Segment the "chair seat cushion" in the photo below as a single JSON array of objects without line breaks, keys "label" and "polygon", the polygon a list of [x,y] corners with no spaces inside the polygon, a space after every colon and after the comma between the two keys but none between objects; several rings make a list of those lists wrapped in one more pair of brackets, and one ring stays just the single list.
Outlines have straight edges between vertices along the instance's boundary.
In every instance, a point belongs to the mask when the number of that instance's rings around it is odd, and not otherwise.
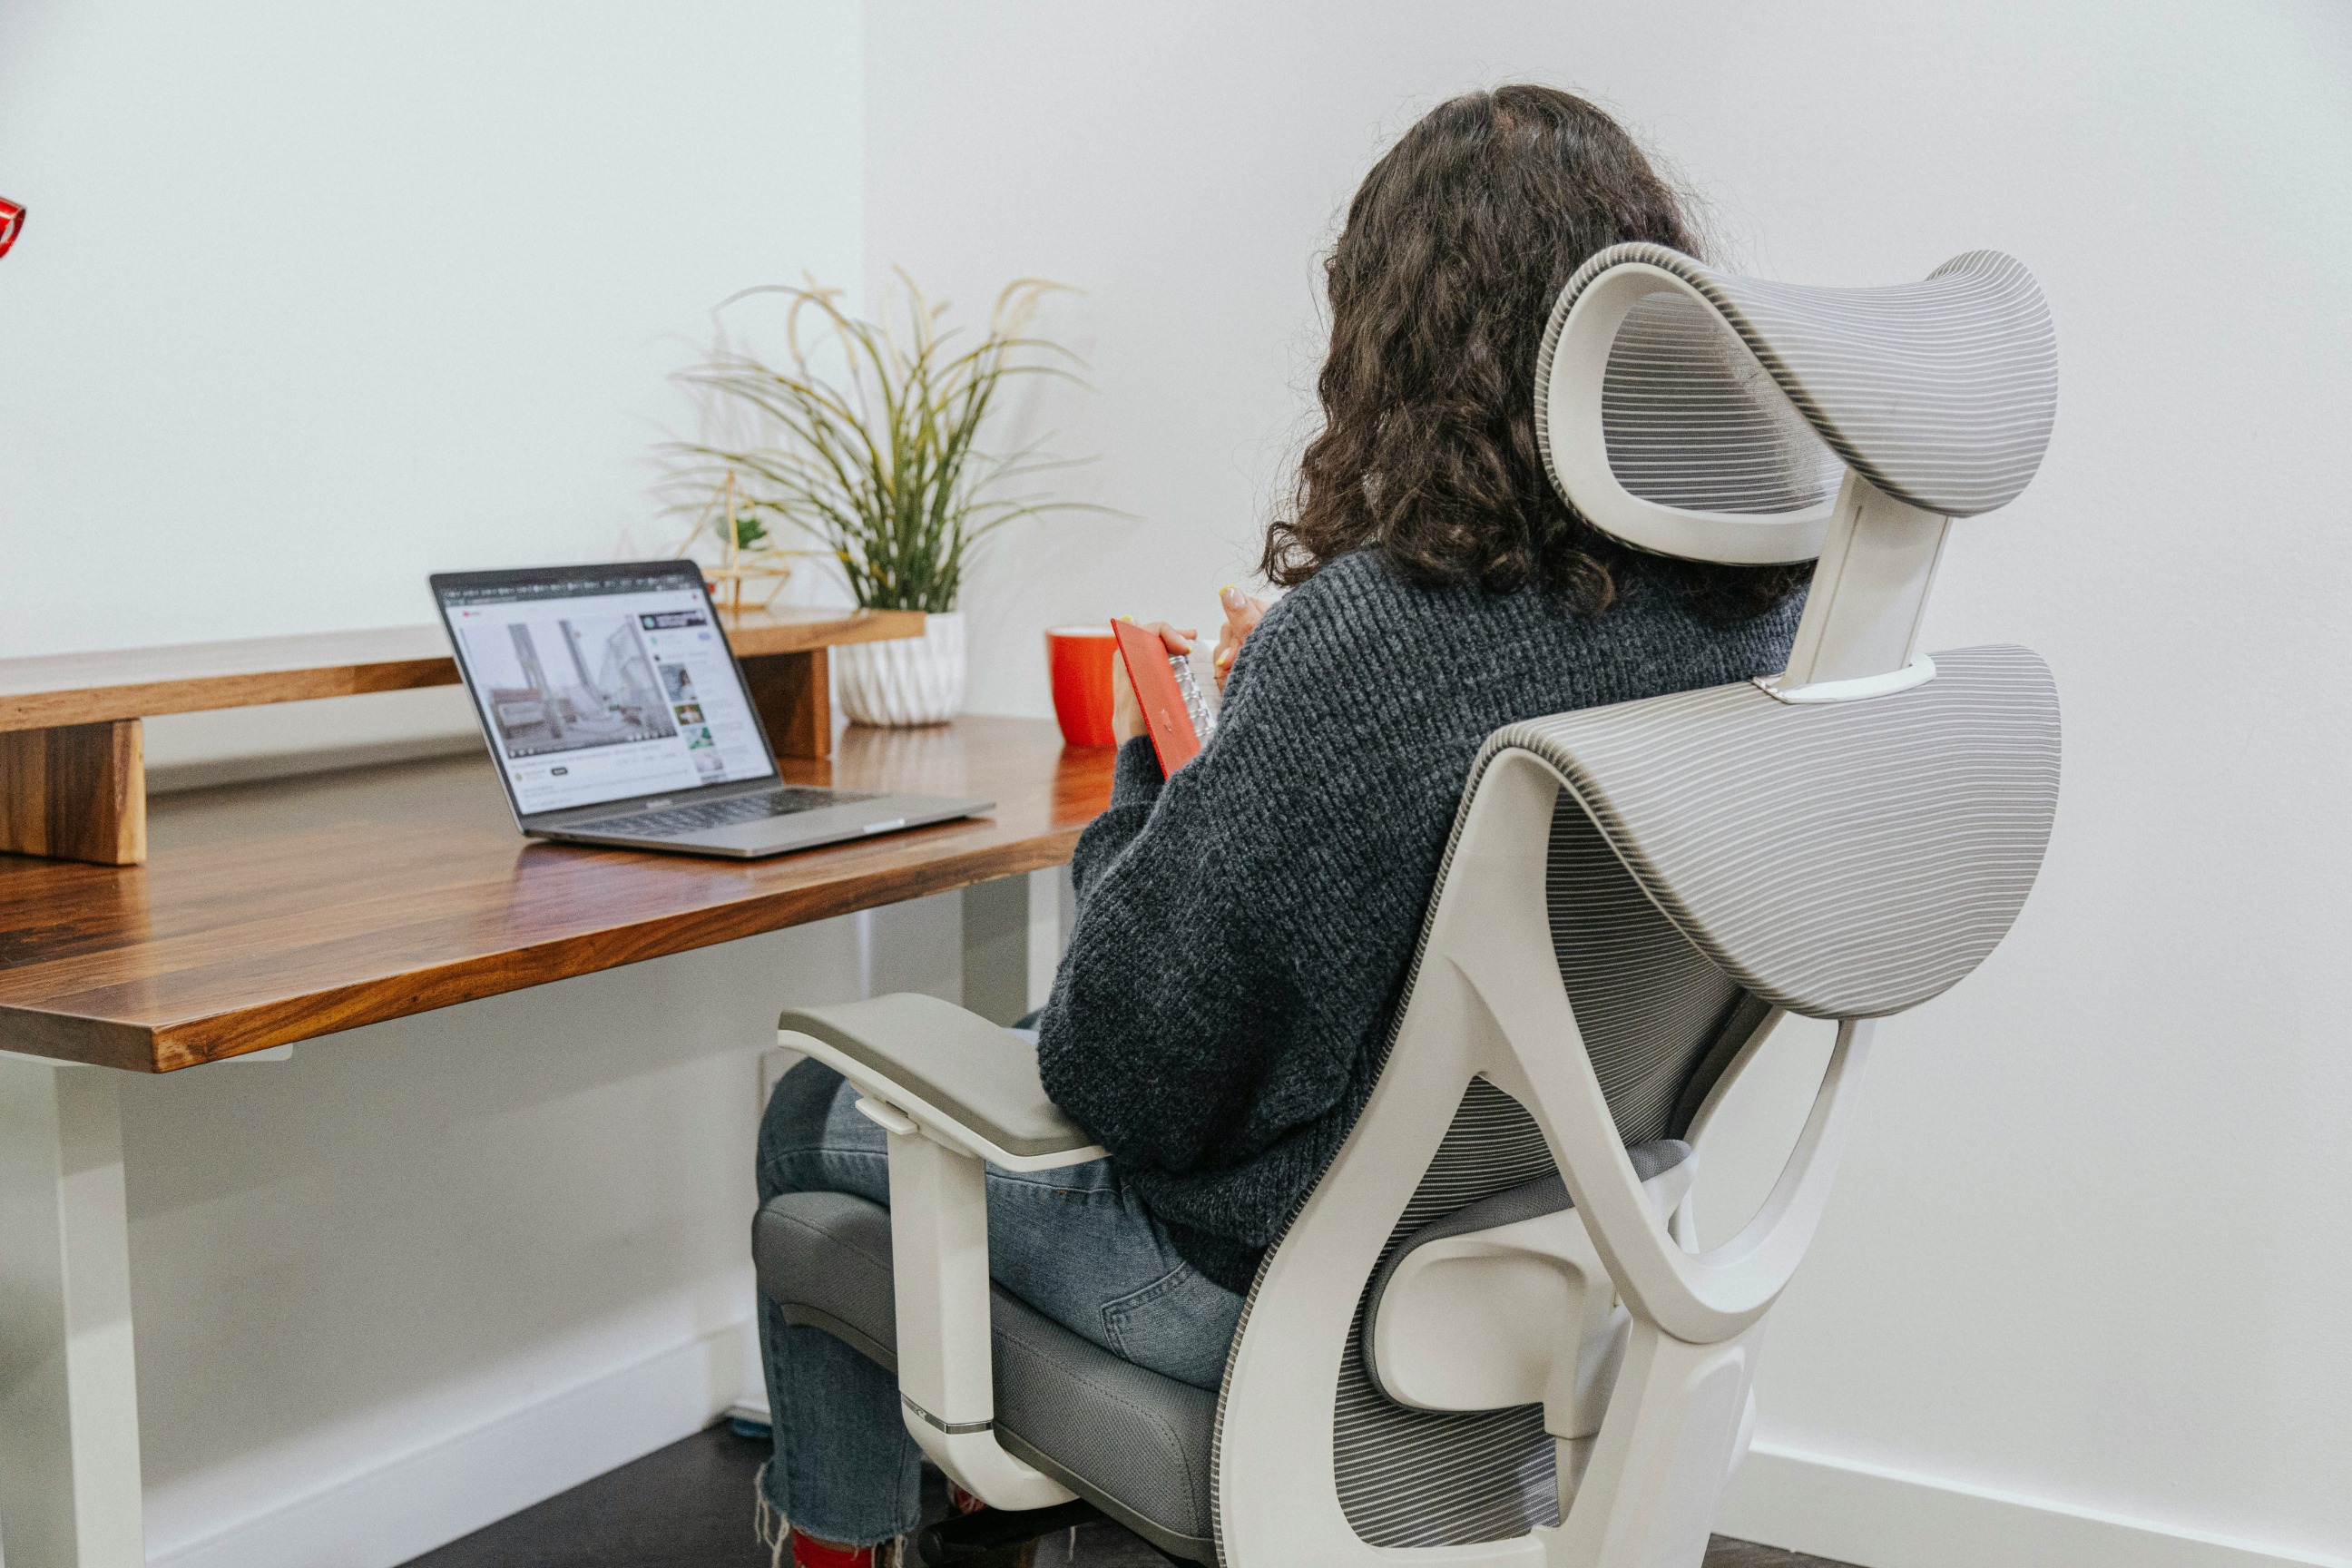
[{"label": "chair seat cushion", "polygon": [[[1214,1562],[1210,1479],[1216,1395],[1129,1363],[1063,1327],[997,1287],[992,1292],[996,1425],[1000,1443],[1158,1545],[1195,1561]],[[812,1192],[782,1194],[763,1206],[754,1221],[753,1253],[761,1289],[791,1323],[817,1328],[895,1371],[895,1310],[888,1210],[851,1194]]]}]

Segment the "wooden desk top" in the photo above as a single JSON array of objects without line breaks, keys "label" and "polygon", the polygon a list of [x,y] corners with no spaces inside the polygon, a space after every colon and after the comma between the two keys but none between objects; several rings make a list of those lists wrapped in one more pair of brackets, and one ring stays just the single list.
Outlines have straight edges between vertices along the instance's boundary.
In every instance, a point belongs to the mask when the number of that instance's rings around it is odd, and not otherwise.
[{"label": "wooden desk top", "polygon": [[0,855],[0,1049],[159,1072],[1062,863],[1108,795],[1114,752],[1065,749],[1051,721],[968,717],[950,725],[910,731],[847,730],[832,762],[784,762],[793,782],[982,796],[999,803],[991,816],[750,863],[536,843],[517,834],[487,758],[443,759],[162,796],[152,804],[147,865],[116,868]]},{"label": "wooden desk top", "polygon": [[[0,732],[457,683],[458,675],[441,626],[423,626],[0,660]],[[722,613],[731,646],[740,658],[797,653],[849,643],[921,636],[924,619],[920,611],[787,608]]]}]

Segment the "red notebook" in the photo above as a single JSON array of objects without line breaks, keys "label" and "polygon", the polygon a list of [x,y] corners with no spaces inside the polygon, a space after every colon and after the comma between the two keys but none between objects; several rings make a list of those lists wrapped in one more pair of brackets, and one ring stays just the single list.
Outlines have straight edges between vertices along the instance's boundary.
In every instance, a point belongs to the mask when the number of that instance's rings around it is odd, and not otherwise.
[{"label": "red notebook", "polygon": [[1202,742],[1175,676],[1167,647],[1158,634],[1133,623],[1115,620],[1110,624],[1141,708],[1164,776],[1170,776],[1201,752]]}]

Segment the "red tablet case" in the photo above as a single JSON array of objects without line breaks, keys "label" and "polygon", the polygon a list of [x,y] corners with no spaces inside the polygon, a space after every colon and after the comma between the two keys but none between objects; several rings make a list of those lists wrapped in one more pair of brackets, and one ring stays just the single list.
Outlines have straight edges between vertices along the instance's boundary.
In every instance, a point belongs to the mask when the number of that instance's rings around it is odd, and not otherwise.
[{"label": "red tablet case", "polygon": [[1142,711],[1164,776],[1170,776],[1198,754],[1202,745],[1171,666],[1171,655],[1159,634],[1128,621],[1112,621],[1111,626]]}]

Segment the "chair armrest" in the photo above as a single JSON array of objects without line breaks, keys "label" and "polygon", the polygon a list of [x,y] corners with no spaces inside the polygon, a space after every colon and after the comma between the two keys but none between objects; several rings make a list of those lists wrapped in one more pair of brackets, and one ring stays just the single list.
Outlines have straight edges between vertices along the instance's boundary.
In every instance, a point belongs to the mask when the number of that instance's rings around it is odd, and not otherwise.
[{"label": "chair armrest", "polygon": [[960,1008],[923,994],[894,994],[857,1003],[787,1012],[780,1019],[778,1041],[838,1070],[863,1095],[857,1109],[888,1131],[888,1162],[898,1389],[906,1430],[950,1478],[996,1508],[1024,1511],[1069,1501],[1073,1492],[1000,1447],[993,1429],[993,1354],[987,1225],[987,1163],[1016,1171],[1044,1170],[1100,1157],[1104,1152],[1046,1099],[1034,1051],[1024,1039]]},{"label": "chair armrest", "polygon": [[897,1110],[938,1140],[1011,1171],[1036,1171],[1101,1158],[1106,1152],[1046,1097],[1034,1050],[1024,1039],[961,1008],[926,994],[895,994],[856,1003],[785,1012],[779,1020],[779,1044],[813,1057],[839,1072],[865,1095]]}]

